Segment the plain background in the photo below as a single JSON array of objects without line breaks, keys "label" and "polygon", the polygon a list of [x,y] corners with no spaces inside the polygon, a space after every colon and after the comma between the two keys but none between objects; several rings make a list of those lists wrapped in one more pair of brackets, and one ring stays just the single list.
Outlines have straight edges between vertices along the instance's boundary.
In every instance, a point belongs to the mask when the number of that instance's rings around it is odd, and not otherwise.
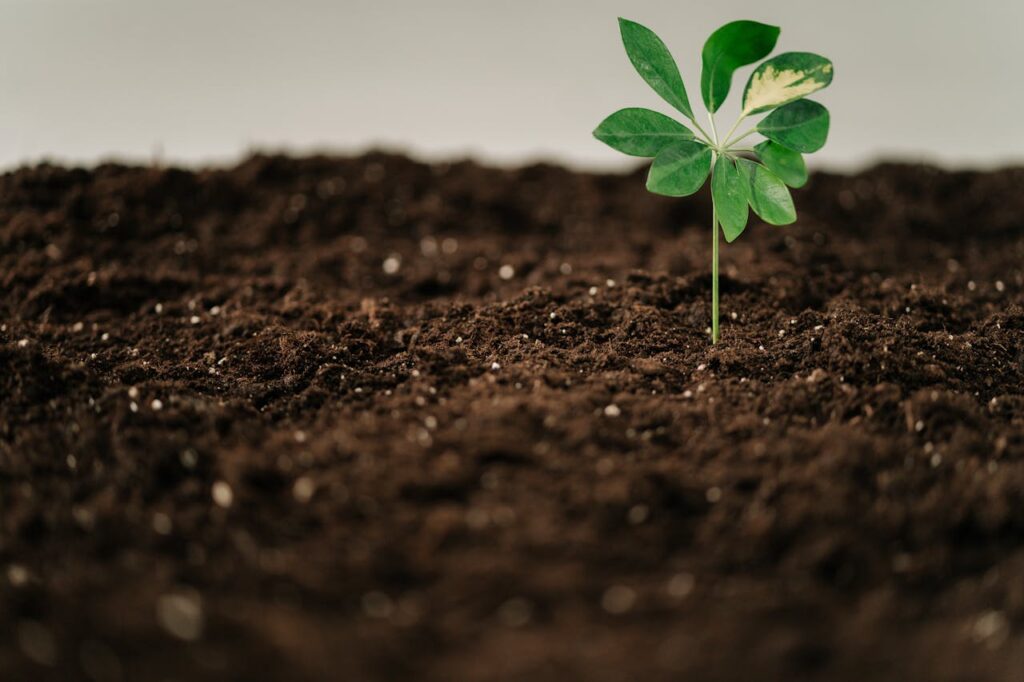
[{"label": "plain background", "polygon": [[[677,57],[693,103],[699,104],[699,53],[709,31],[730,20],[747,17],[783,27],[778,50],[818,51],[836,62],[834,85],[816,97],[833,111],[830,143],[812,162],[835,168],[855,168],[880,158],[921,159],[948,165],[986,167],[1019,161],[1024,155],[1024,89],[1019,85],[1024,58],[1023,0],[804,0],[632,1],[342,0],[0,0],[0,168],[41,159],[88,163],[110,158],[198,163],[226,163],[253,149],[354,153],[375,146],[407,150],[427,159],[471,155],[493,162],[518,163],[544,158],[586,168],[621,168],[634,163],[593,140],[589,132],[606,115],[626,105],[669,110],[634,72],[621,47],[615,17],[623,15],[648,25],[662,36]],[[746,79],[749,68],[734,78],[733,100]],[[725,107],[722,126],[735,109]]]}]

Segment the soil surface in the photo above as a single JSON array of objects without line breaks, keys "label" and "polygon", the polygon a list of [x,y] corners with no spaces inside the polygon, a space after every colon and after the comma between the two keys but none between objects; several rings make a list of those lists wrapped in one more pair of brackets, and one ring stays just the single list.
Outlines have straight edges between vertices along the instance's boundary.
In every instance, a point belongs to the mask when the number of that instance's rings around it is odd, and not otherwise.
[{"label": "soil surface", "polygon": [[583,175],[545,164],[507,171],[464,162],[430,166],[383,153],[357,158],[253,157],[235,168],[200,171],[106,165],[90,170],[38,166],[0,176],[0,677],[6,680],[353,680],[380,681],[971,680],[1020,682],[1024,675],[1024,169],[977,173],[888,164],[856,176],[819,174],[795,196],[801,220],[787,229],[753,223],[738,242],[722,246],[722,343],[709,345],[711,213],[708,196],[672,201],[647,194],[642,174]]}]

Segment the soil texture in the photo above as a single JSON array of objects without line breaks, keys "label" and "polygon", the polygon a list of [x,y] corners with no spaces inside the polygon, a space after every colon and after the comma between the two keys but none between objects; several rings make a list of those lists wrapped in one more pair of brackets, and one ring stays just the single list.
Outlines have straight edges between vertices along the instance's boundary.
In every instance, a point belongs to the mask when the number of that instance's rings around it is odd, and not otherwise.
[{"label": "soil texture", "polygon": [[0,679],[11,680],[171,681],[276,680],[454,681],[899,680],[1022,682],[1024,670],[1024,168],[982,173],[888,164],[854,175],[817,174],[795,197],[801,219],[786,229],[753,222],[738,242],[722,246],[722,343],[709,345],[711,208],[707,195],[675,201],[646,193],[642,173],[595,176],[546,165],[500,170],[466,162],[430,165],[376,152],[359,158],[256,156],[233,168],[197,171],[105,165],[89,170],[40,165],[0,176]]}]

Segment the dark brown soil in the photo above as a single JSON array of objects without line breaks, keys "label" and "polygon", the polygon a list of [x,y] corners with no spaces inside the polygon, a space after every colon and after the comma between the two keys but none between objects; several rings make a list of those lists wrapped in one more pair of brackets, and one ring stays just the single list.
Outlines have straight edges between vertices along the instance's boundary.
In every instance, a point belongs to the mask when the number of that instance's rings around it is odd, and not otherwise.
[{"label": "dark brown soil", "polygon": [[500,171],[467,163],[432,166],[380,154],[354,159],[256,157],[233,169],[196,172],[105,165],[92,171],[40,166],[0,177],[0,675],[3,680],[365,680],[369,681],[1024,680],[1024,170],[953,174],[921,166],[884,165],[857,176],[818,175],[796,197],[801,219],[790,229],[753,224],[737,243],[723,247],[723,342],[713,349],[706,340],[710,309],[708,199],[666,200],[645,193],[641,176],[585,175],[546,165]]}]

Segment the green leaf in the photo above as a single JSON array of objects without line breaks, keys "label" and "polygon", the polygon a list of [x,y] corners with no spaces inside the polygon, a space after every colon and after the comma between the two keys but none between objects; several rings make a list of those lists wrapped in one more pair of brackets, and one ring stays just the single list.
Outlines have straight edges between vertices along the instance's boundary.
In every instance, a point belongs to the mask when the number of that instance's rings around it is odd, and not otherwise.
[{"label": "green leaf", "polygon": [[713,203],[727,242],[732,242],[742,233],[746,226],[748,218],[748,199],[743,177],[733,161],[725,156],[719,156],[714,166],[711,184]]},{"label": "green leaf", "polygon": [[654,111],[642,108],[629,108],[618,111],[607,118],[594,130],[594,136],[612,148],[629,155],[643,157],[654,157],[667,146],[675,142],[694,139],[694,134],[687,128],[669,117]]},{"label": "green leaf", "polygon": [[806,153],[812,153],[822,148],[827,140],[830,118],[828,110],[819,103],[809,100],[799,100],[778,108],[758,123],[757,130],[767,138],[795,151]]},{"label": "green leaf", "polygon": [[620,18],[619,22],[622,39],[629,58],[640,75],[662,98],[693,121],[693,115],[683,81],[673,57],[661,39],[651,30],[635,22]]},{"label": "green leaf", "polygon": [[716,112],[727,97],[735,70],[764,58],[774,49],[780,32],[779,27],[764,24],[752,21],[742,20],[729,23],[716,30],[708,39],[703,48],[702,61],[701,89],[703,101],[711,113]]},{"label": "green leaf", "polygon": [[753,211],[766,222],[773,225],[786,225],[796,221],[796,212],[788,189],[783,181],[762,165],[742,158],[738,160],[739,169],[743,176],[748,200]]},{"label": "green leaf", "polygon": [[655,157],[648,176],[647,189],[653,193],[669,196],[678,197],[691,195],[701,188],[710,172],[712,155],[711,149],[705,145],[695,141],[682,141],[674,144],[666,148]]},{"label": "green leaf", "polygon": [[800,188],[806,184],[808,177],[807,166],[801,154],[769,140],[756,145],[755,151],[765,166],[788,185],[794,188]]},{"label": "green leaf", "polygon": [[833,77],[833,65],[828,59],[811,53],[790,52],[779,55],[764,62],[755,69],[748,82],[744,93],[742,114],[749,115],[762,112],[804,97],[829,85]]}]

